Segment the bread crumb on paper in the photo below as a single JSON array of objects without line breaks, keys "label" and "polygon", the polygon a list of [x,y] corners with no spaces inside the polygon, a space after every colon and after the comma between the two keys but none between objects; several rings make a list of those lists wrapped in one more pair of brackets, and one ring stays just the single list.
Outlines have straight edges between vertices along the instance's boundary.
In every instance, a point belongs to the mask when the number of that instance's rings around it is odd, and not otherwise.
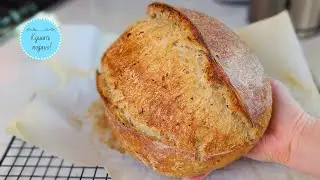
[{"label": "bread crumb on paper", "polygon": [[125,149],[122,146],[118,136],[116,136],[116,135],[112,129],[111,125],[109,123],[108,118],[106,118],[106,116],[104,112],[104,106],[102,101],[101,100],[97,100],[92,103],[88,109],[89,116],[89,120],[92,121],[93,125],[93,132],[99,137],[99,141],[110,148],[117,151],[121,153],[125,153]]}]

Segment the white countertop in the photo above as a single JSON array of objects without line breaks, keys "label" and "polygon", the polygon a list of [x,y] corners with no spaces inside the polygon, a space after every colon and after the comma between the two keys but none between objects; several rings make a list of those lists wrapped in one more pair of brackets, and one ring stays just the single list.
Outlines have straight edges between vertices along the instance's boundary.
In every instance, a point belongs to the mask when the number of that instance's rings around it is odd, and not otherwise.
[{"label": "white countertop", "polygon": [[[146,5],[152,1],[148,0],[137,0],[133,1],[125,0],[73,0],[62,4],[62,6],[52,10],[50,12],[57,20],[59,22],[63,24],[93,24],[103,31],[121,33],[125,28],[129,24],[140,18],[145,16]],[[233,28],[241,27],[247,25],[247,8],[244,6],[234,6],[217,4],[214,0],[166,0],[171,4],[178,5],[204,12],[219,19],[229,26]],[[10,60],[14,61],[24,56],[20,49],[13,49],[13,44],[18,43],[17,38],[12,38],[0,47],[1,59]],[[302,41],[302,46],[306,53],[306,57],[314,59],[320,57],[320,52],[316,50],[320,45],[320,37],[309,40]],[[11,114],[5,117],[0,117],[0,156],[2,155],[10,139],[10,136],[6,134],[4,128],[12,116]],[[1,60],[0,65],[0,77],[2,72],[8,71],[7,67],[3,65]]]}]

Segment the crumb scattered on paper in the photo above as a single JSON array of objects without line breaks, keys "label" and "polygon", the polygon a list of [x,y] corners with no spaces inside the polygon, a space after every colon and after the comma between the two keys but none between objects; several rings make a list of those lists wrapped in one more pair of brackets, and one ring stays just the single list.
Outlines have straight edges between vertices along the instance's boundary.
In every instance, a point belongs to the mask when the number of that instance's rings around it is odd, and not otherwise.
[{"label": "crumb scattered on paper", "polygon": [[304,88],[300,82],[301,81],[294,76],[296,75],[291,72],[293,71],[285,70],[284,71],[284,79],[287,81],[284,81],[288,83],[286,84],[290,86],[290,87],[294,87],[304,89]]},{"label": "crumb scattered on paper", "polygon": [[93,127],[94,133],[97,133],[98,136],[100,141],[101,142],[106,145],[110,148],[116,150],[121,153],[124,153],[125,151],[121,144],[121,143],[118,137],[114,132],[108,119],[105,115],[103,102],[100,101],[102,100],[95,100],[91,105],[88,110],[89,116],[94,118],[88,118],[93,121],[94,126]]}]

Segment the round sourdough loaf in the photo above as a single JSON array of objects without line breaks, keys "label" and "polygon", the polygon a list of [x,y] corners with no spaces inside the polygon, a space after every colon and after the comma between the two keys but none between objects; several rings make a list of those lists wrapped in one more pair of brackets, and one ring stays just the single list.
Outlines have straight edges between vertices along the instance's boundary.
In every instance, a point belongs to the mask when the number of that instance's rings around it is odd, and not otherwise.
[{"label": "round sourdough loaf", "polygon": [[148,6],[148,17],[133,24],[106,50],[101,62],[101,72],[97,72],[97,87],[106,107],[106,113],[125,150],[134,157],[161,174],[176,177],[187,177],[202,174],[215,169],[223,167],[247,153],[262,136],[267,126],[271,116],[272,106],[271,86],[258,59],[237,36],[222,23],[204,14],[186,9],[180,9],[161,3],[153,3]]}]

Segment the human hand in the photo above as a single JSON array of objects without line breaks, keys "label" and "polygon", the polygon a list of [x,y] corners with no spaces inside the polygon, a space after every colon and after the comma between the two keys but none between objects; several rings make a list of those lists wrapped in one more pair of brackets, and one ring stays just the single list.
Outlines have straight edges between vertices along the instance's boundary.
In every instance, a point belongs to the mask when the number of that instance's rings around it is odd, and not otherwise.
[{"label": "human hand", "polygon": [[[272,91],[273,97],[273,110],[271,119],[270,123],[263,137],[258,143],[246,156],[255,160],[273,162],[279,163],[287,165],[291,163],[293,156],[293,152],[297,147],[299,143],[297,142],[303,130],[306,125],[307,119],[311,117],[304,111],[292,97],[289,93],[284,85],[280,82],[276,80],[271,80]],[[183,180],[204,180],[206,175],[189,178],[183,178]]]},{"label": "human hand", "polygon": [[182,178],[182,180],[203,180],[211,173],[210,172],[206,173],[206,174],[193,177],[187,178]]},{"label": "human hand", "polygon": [[258,143],[247,155],[247,157],[257,160],[262,161],[274,162],[282,164],[288,164],[292,158],[292,152],[296,147],[297,142],[294,141],[297,140],[306,124],[307,120],[309,116],[298,104],[292,97],[289,93],[284,85],[279,81],[275,80],[271,80],[271,83],[273,95],[273,110],[271,119],[268,127],[265,133],[262,138]]}]

